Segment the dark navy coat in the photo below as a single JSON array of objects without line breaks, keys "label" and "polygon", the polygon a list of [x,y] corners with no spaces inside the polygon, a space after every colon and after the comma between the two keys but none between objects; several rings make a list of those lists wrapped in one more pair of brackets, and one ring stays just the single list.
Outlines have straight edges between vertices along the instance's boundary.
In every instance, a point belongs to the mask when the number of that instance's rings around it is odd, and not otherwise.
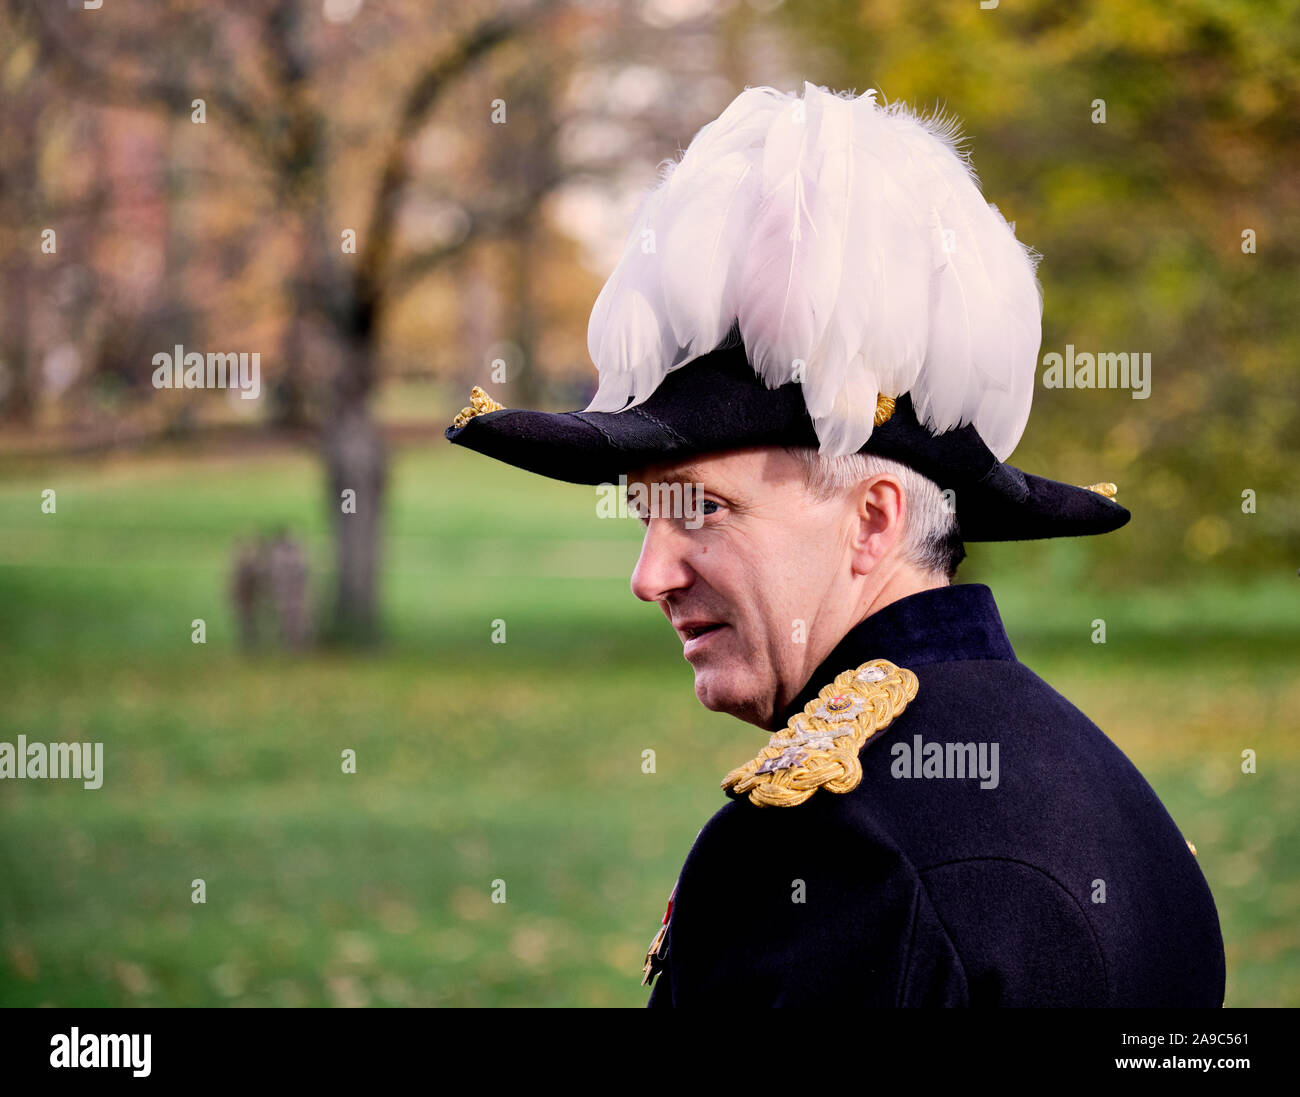
[{"label": "dark navy coat", "polygon": [[[1080,711],[1016,659],[988,587],[971,583],[920,592],[888,605],[849,631],[783,716],[783,725],[839,673],[880,657],[915,672],[920,688],[905,710],[861,749],[863,780],[847,794],[819,790],[797,807],[759,807],[735,793],[699,833],[680,875],[649,1006],[1220,1006],[1224,1000],[1225,960],[1216,907],[1193,853],[1150,786],[1118,748]],[[895,743],[915,744],[918,735],[924,743],[998,743],[998,781],[891,775],[907,770]]]}]

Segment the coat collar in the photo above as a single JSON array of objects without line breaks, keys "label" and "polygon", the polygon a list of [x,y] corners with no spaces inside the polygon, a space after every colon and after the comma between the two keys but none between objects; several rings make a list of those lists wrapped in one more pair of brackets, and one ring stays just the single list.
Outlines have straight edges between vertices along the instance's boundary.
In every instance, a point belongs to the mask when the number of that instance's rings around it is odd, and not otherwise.
[{"label": "coat collar", "polygon": [[840,673],[874,659],[885,659],[908,669],[931,663],[965,660],[1016,660],[990,589],[982,584],[961,584],[925,590],[890,603],[853,627],[827,657],[784,713],[778,727],[782,727]]}]

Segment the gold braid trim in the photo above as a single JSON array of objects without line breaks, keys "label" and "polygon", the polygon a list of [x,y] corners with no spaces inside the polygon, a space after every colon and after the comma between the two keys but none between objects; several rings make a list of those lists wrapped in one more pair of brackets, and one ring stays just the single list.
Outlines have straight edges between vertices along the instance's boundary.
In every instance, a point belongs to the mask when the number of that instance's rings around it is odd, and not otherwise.
[{"label": "gold braid trim", "polygon": [[504,410],[504,406],[495,401],[481,387],[473,386],[470,397],[471,401],[470,406],[464,408],[454,417],[452,427],[458,429],[476,415],[498,410]]},{"label": "gold braid trim", "polygon": [[748,794],[751,802],[761,807],[772,806],[789,807],[805,802],[819,787],[838,794],[847,792],[858,786],[863,773],[858,753],[872,734],[890,725],[916,695],[919,685],[914,673],[881,658],[840,674],[788,722],[787,728],[775,733],[757,756],[725,776],[721,788]]},{"label": "gold braid trim", "polygon": [[1088,490],[1098,493],[1109,499],[1113,499],[1117,493],[1117,484],[1106,482],[1083,486]]},{"label": "gold braid trim", "polygon": [[874,426],[882,426],[892,415],[895,409],[895,398],[879,394],[874,415]]}]

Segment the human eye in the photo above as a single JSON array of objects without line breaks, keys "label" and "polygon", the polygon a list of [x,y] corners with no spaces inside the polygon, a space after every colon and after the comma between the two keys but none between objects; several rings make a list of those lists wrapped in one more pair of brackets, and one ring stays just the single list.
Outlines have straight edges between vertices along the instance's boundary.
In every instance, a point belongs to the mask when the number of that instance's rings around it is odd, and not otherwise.
[{"label": "human eye", "polygon": [[693,499],[687,501],[684,513],[685,526],[689,529],[699,529],[707,523],[712,524],[710,520],[723,513],[726,509],[726,504],[719,500],[698,495]]}]

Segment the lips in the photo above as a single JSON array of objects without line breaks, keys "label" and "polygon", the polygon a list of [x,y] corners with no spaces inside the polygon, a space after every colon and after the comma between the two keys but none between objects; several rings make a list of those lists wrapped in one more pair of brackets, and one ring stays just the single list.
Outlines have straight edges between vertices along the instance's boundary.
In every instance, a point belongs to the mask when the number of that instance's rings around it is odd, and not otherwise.
[{"label": "lips", "polygon": [[716,637],[724,632],[729,627],[725,622],[708,621],[696,619],[678,624],[676,629],[683,642],[683,654],[686,659],[691,661],[717,643]]},{"label": "lips", "polygon": [[678,632],[684,642],[688,642],[724,626],[721,622],[697,620],[680,623],[676,627]]}]

